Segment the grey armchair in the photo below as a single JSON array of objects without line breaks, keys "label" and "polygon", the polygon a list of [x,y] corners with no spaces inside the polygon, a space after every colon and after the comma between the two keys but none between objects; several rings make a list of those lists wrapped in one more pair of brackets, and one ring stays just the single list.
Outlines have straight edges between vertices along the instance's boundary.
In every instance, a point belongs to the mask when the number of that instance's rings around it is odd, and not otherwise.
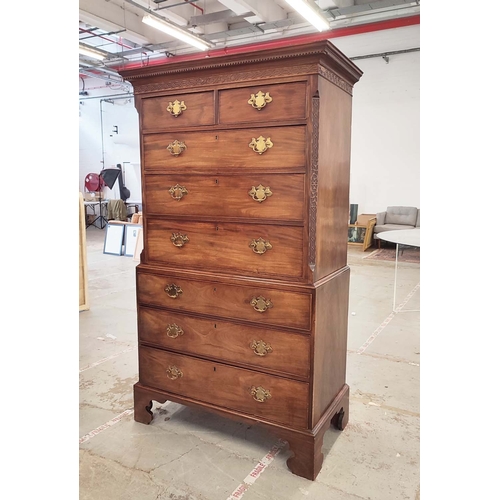
[{"label": "grey armchair", "polygon": [[393,206],[387,208],[387,210],[376,214],[377,221],[374,230],[374,240],[378,240],[378,247],[380,248],[380,240],[377,235],[385,231],[415,229],[420,227],[420,210],[415,207]]}]

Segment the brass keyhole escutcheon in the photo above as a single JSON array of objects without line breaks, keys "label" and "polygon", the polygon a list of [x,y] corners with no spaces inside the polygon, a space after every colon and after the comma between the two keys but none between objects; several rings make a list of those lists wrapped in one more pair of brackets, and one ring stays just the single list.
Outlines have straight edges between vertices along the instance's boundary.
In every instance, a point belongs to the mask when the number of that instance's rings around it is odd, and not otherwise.
[{"label": "brass keyhole escutcheon", "polygon": [[273,100],[268,91],[264,94],[261,90],[256,94],[251,94],[250,98],[247,102],[254,108],[260,111],[262,109],[269,103]]},{"label": "brass keyhole escutcheon", "polygon": [[254,297],[250,303],[256,311],[262,313],[269,309],[273,307],[272,301],[267,299],[262,296],[258,296],[260,297]]},{"label": "brass keyhole escutcheon", "polygon": [[253,340],[250,346],[250,347],[257,356],[264,356],[273,351],[272,347],[268,344],[261,340],[257,341]]},{"label": "brass keyhole escutcheon", "polygon": [[273,143],[269,136],[267,139],[262,136],[261,136],[257,138],[258,139],[252,138],[251,144],[250,142],[249,147],[253,149],[253,151],[259,154],[262,154],[269,149],[273,147]]},{"label": "brass keyhole escutcheon", "polygon": [[252,386],[251,390],[251,394],[254,400],[258,402],[263,402],[271,398],[271,392],[267,390],[260,386],[258,387]]},{"label": "brass keyhole escutcheon", "polygon": [[183,376],[183,372],[174,365],[172,366],[168,366],[170,367],[166,370],[167,376],[169,379],[174,380]]},{"label": "brass keyhole escutcheon", "polygon": [[176,184],[177,185],[170,187],[169,192],[174,200],[178,201],[182,199],[184,195],[188,195],[188,190],[183,186]]},{"label": "brass keyhole escutcheon", "polygon": [[185,246],[183,245],[190,241],[189,240],[188,236],[180,233],[172,233],[171,240],[174,246],[179,247]]},{"label": "brass keyhole escutcheon", "polygon": [[184,333],[183,329],[176,324],[174,323],[175,324],[170,324],[167,326],[166,333],[168,337],[174,339],[184,334]]},{"label": "brass keyhole escutcheon", "polygon": [[180,296],[183,293],[182,288],[174,284],[169,284],[165,287],[164,291],[168,294],[167,295],[172,298],[175,299]]},{"label": "brass keyhole escutcheon", "polygon": [[187,107],[183,101],[176,100],[172,102],[169,102],[167,109],[168,112],[175,117],[181,115],[183,111],[187,109]]},{"label": "brass keyhole escutcheon", "polygon": [[166,149],[174,156],[179,156],[187,147],[184,142],[176,140],[173,141],[173,142],[168,145]]},{"label": "brass keyhole escutcheon", "polygon": [[270,188],[271,187],[264,187],[261,183],[258,187],[252,186],[252,188],[248,193],[252,198],[254,200],[260,203],[264,201],[273,194]]},{"label": "brass keyhole escutcheon", "polygon": [[256,239],[258,240],[254,239],[250,242],[249,247],[251,247],[254,253],[259,254],[263,254],[268,250],[272,249],[273,248],[270,242],[265,240],[261,238]]}]

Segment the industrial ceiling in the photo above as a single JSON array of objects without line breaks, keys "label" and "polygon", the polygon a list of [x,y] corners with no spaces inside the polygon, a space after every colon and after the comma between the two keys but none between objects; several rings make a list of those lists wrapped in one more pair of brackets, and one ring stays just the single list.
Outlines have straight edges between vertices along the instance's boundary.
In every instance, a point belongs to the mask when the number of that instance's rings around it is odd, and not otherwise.
[{"label": "industrial ceiling", "polygon": [[[142,22],[144,17],[151,17],[195,36],[208,46],[205,55],[218,55],[238,46],[254,44],[290,37],[300,37],[304,39],[329,39],[338,46],[339,38],[416,25],[420,24],[420,2],[407,0],[307,0],[326,22],[326,28],[320,31],[293,8],[288,0],[79,0],[79,38],[80,48],[84,47],[98,51],[103,60],[80,54],[79,63],[80,79],[93,78],[105,80],[107,85],[121,84],[125,89],[128,85],[116,71],[123,68],[151,65],[196,55],[200,50]],[[360,49],[368,56],[376,53],[377,47],[365,47]],[[407,45],[400,50],[420,50]],[[346,54],[351,57],[362,54]],[[381,58],[389,55],[380,53]]]}]

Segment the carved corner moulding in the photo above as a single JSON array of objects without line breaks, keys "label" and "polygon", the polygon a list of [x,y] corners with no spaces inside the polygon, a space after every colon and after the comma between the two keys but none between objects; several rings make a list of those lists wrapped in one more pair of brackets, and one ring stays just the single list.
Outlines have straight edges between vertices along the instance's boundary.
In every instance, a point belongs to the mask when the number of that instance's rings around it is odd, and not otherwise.
[{"label": "carved corner moulding", "polygon": [[319,115],[320,99],[318,93],[312,97],[312,137],[311,141],[312,149],[310,187],[310,197],[309,220],[310,235],[309,240],[309,268],[314,271],[316,263],[316,229],[317,209],[318,189],[319,147]]}]

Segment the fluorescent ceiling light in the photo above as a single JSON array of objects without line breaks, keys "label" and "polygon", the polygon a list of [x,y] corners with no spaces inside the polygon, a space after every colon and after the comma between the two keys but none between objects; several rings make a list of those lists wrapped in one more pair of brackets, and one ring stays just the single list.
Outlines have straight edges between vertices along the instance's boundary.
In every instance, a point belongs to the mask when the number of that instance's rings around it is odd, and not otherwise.
[{"label": "fluorescent ceiling light", "polygon": [[145,15],[141,21],[146,24],[182,41],[199,49],[204,51],[209,49],[211,45],[200,38],[191,34],[186,31],[156,17],[149,15]]},{"label": "fluorescent ceiling light", "polygon": [[286,0],[287,3],[292,7],[307,21],[315,27],[319,31],[323,31],[329,29],[330,27],[328,20],[312,5],[306,0]]},{"label": "fluorescent ceiling light", "polygon": [[102,60],[106,58],[107,54],[103,52],[84,46],[80,44],[79,47],[79,53],[95,59]]}]

